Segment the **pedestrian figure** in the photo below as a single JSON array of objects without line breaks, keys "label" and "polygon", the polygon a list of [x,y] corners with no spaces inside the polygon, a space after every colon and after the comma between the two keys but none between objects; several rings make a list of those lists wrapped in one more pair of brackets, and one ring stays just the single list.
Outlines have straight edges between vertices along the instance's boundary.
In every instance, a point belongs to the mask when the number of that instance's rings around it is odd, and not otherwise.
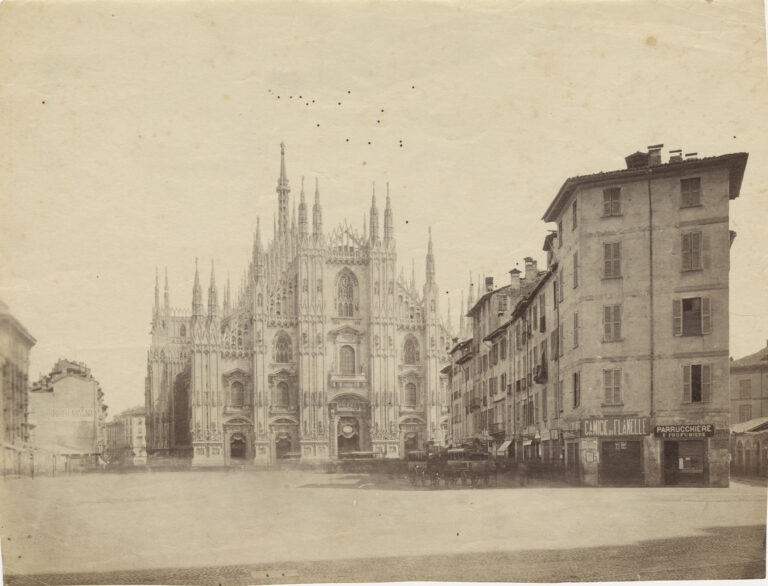
[{"label": "pedestrian figure", "polygon": [[528,479],[528,464],[524,461],[518,462],[518,477],[520,486],[522,487],[526,486]]}]

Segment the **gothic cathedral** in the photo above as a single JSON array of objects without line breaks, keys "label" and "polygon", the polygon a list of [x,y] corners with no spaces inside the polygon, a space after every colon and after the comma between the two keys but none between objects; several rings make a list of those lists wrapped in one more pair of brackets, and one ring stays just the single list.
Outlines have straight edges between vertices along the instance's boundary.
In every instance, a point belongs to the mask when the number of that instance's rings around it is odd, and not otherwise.
[{"label": "gothic cathedral", "polygon": [[426,265],[426,281],[421,294],[417,291],[413,271],[409,283],[397,269],[392,210],[387,192],[382,235],[374,190],[368,225],[361,234],[345,222],[327,235],[323,231],[319,188],[316,181],[311,223],[302,180],[297,222],[295,209],[289,226],[290,190],[285,163],[285,147],[281,144],[281,168],[277,186],[278,210],[273,242],[263,248],[258,220],[250,262],[237,294],[232,296],[228,282],[220,304],[212,265],[206,309],[196,266],[191,311],[171,308],[166,271],[164,302],[160,303],[160,288],[157,275],[145,393],[150,458],[192,458],[193,467],[272,463],[283,459],[326,460],[359,455],[398,458],[430,441],[442,443],[447,429],[447,397],[440,370],[446,364],[450,333],[439,317],[439,299],[430,231]]}]

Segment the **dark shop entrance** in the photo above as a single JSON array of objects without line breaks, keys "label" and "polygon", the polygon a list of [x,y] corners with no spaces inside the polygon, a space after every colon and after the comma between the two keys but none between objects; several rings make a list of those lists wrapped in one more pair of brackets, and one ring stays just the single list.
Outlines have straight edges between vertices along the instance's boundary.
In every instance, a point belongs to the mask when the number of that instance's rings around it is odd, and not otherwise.
[{"label": "dark shop entrance", "polygon": [[705,485],[707,480],[706,459],[706,440],[684,440],[678,441],[664,440],[664,451],[663,472],[665,485]]},{"label": "dark shop entrance", "polygon": [[644,485],[642,459],[643,453],[641,440],[613,439],[602,439],[601,444],[599,470],[599,484],[616,486],[623,485]]}]

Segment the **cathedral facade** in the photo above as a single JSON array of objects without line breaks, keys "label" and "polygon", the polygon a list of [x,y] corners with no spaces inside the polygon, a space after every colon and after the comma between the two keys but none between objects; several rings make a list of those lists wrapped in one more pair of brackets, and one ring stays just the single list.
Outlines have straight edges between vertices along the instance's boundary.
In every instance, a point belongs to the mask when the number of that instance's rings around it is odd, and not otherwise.
[{"label": "cathedral facade", "polygon": [[196,266],[191,311],[171,308],[167,274],[163,303],[157,276],[145,391],[147,418],[147,450],[150,458],[191,457],[193,467],[272,463],[283,459],[326,460],[355,455],[398,458],[432,440],[441,444],[447,430],[448,404],[440,371],[446,363],[450,334],[439,316],[439,298],[430,232],[423,289],[418,292],[413,271],[409,282],[398,269],[391,204],[388,192],[381,226],[374,190],[368,224],[361,233],[346,223],[327,233],[323,229],[319,188],[316,182],[311,210],[302,184],[298,208],[289,224],[290,188],[286,173],[284,145],[281,145],[281,167],[277,187],[278,210],[272,243],[263,246],[258,220],[249,264],[236,295],[225,285],[221,305],[212,265],[206,304]]}]

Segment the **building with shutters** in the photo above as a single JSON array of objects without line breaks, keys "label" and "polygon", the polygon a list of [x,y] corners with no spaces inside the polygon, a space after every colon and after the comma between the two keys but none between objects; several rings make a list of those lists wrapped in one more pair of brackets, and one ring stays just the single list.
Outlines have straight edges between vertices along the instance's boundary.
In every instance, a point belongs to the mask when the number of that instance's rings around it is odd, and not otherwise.
[{"label": "building with shutters", "polygon": [[[471,325],[462,329],[450,353],[451,367],[446,369],[451,391],[451,437],[490,437],[500,456],[531,463],[559,472],[574,482],[589,485],[676,485],[727,486],[729,477],[729,433],[731,402],[729,394],[729,253],[734,234],[728,224],[730,199],[738,198],[748,155],[741,153],[705,158],[674,151],[662,162],[662,144],[626,157],[626,169],[567,178],[542,219],[557,226],[545,239],[546,267],[540,272],[529,258],[523,279],[519,270],[512,271],[510,285],[487,291],[466,313]],[[507,382],[504,396],[493,394],[493,378],[503,373]],[[494,352],[506,340],[505,362],[496,362]],[[506,295],[503,313],[493,299]]]},{"label": "building with shutters", "polygon": [[448,417],[441,371],[451,337],[441,318],[431,233],[427,244],[425,284],[419,291],[413,270],[409,281],[398,268],[393,215],[388,189],[381,230],[375,190],[371,198],[369,223],[360,232],[346,223],[328,232],[323,227],[319,185],[315,183],[314,204],[310,209],[302,182],[297,213],[289,220],[291,187],[286,173],[285,150],[281,144],[281,167],[276,189],[278,209],[273,241],[264,247],[258,222],[250,262],[234,295],[226,284],[221,305],[212,266],[206,306],[196,268],[191,309],[172,308],[167,278],[163,303],[157,278],[145,394],[149,459],[190,458],[193,466],[220,466],[273,463],[288,459],[315,461],[368,455],[398,458],[430,441],[442,443],[446,434]]},{"label": "building with shutters", "polygon": [[111,421],[106,424],[107,458],[110,467],[141,466],[147,464],[145,411],[144,406],[129,409],[118,414]]},{"label": "building with shutters", "polygon": [[748,422],[754,419],[768,417],[768,341],[765,347],[754,353],[742,358],[730,362],[731,408],[731,424]]}]

